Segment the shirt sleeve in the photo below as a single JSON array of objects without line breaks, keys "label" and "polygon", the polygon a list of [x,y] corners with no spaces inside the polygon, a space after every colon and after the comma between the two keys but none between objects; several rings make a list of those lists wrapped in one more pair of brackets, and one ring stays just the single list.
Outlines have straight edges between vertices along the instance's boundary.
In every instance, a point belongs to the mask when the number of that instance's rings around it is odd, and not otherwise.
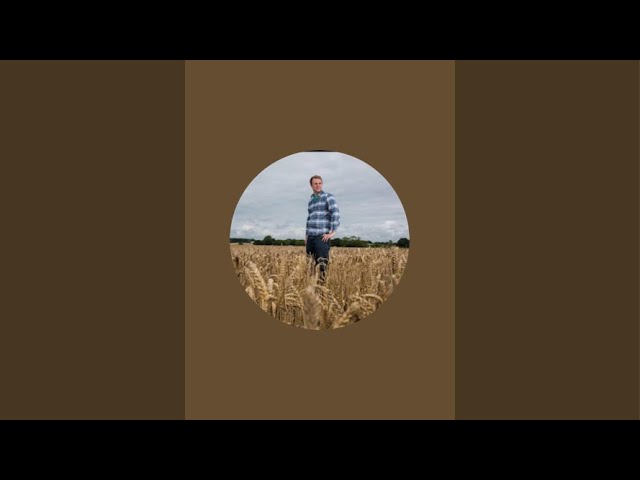
[{"label": "shirt sleeve", "polygon": [[331,215],[331,231],[336,232],[340,224],[340,217],[341,219],[340,211],[336,202],[335,198],[331,195],[332,196],[328,196],[328,208]]}]

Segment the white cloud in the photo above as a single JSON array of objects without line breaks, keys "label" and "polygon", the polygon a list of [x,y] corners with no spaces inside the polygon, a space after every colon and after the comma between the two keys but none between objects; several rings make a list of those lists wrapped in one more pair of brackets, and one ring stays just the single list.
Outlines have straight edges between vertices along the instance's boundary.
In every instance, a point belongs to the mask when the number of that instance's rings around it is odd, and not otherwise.
[{"label": "white cloud", "polygon": [[397,194],[385,179],[370,166],[356,158],[337,152],[306,152],[292,155],[275,162],[257,175],[243,193],[235,210],[231,228],[231,237],[262,238],[268,234],[276,238],[303,238],[307,213],[307,204],[311,191],[308,179],[313,175],[322,175],[324,182],[324,190],[335,195],[342,217],[337,237],[356,236],[374,241],[396,240],[401,237],[409,237],[407,219]]}]

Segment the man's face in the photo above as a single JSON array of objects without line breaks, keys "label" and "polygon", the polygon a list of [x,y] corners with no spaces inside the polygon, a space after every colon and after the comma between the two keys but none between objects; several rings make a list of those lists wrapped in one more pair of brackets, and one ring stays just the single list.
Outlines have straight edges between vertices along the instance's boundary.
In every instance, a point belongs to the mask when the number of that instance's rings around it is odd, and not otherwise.
[{"label": "man's face", "polygon": [[314,178],[312,181],[312,188],[315,194],[322,192],[322,187],[323,185],[322,180]]}]

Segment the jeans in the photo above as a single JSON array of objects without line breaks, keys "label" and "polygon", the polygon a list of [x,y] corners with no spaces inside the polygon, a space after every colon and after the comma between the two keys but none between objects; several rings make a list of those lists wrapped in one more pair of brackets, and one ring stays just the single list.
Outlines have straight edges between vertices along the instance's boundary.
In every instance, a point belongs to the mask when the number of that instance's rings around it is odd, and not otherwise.
[{"label": "jeans", "polygon": [[325,275],[329,258],[330,240],[326,242],[322,242],[322,235],[311,235],[307,237],[306,250],[307,255],[311,254],[313,257],[316,265],[319,265],[320,273],[323,278]]}]

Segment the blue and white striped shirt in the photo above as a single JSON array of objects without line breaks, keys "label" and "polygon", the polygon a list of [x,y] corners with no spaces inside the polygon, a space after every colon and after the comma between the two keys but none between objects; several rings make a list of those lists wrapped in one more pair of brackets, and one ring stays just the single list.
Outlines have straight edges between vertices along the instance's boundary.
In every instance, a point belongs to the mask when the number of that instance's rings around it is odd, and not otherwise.
[{"label": "blue and white striped shirt", "polygon": [[335,232],[340,224],[340,212],[335,199],[332,194],[321,191],[318,195],[312,194],[308,204],[308,215],[306,225],[306,235],[322,235],[333,231]]}]

